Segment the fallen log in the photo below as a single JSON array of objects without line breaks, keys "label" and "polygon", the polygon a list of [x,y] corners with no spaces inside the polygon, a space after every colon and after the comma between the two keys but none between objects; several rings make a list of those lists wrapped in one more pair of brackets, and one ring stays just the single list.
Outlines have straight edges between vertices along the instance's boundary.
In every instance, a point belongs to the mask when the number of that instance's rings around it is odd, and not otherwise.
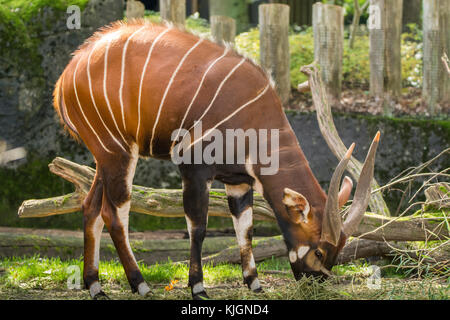
[{"label": "fallen log", "polygon": [[[439,240],[448,238],[449,234],[444,218],[429,218],[413,217],[393,218],[366,213],[358,229],[352,236],[360,236],[365,239],[384,241],[412,241]],[[43,217],[80,211],[83,200],[88,192],[95,174],[95,170],[89,167],[78,164],[62,158],[55,158],[49,166],[51,172],[58,175],[74,184],[75,188],[74,192],[66,195],[44,199],[24,201],[18,211],[19,218],[28,218]],[[182,189],[156,189],[133,185],[132,191],[131,211],[144,214],[167,217],[184,217],[182,198]],[[231,217],[228,207],[227,198],[224,190],[213,188],[210,192],[209,215],[214,216]],[[254,216],[255,220],[276,221],[273,211],[261,195],[255,193],[254,202]]]}]

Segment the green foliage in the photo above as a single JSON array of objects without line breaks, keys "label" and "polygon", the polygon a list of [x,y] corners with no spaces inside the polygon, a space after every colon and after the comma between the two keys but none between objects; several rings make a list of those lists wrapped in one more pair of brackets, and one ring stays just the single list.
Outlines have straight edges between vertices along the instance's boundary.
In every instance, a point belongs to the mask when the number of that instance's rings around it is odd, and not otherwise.
[{"label": "green foliage", "polygon": [[211,35],[210,25],[209,24],[208,20],[201,18],[200,17],[198,12],[197,12],[187,18],[185,22],[186,29],[201,35],[207,36]]},{"label": "green foliage", "polygon": [[302,66],[310,64],[314,61],[314,45],[313,32],[312,28],[308,28],[303,32],[291,34],[289,37],[290,51],[291,58],[290,67],[290,71],[291,83],[292,87],[297,87],[298,84],[303,82],[307,80],[307,77],[299,70]]},{"label": "green foliage", "polygon": [[[219,299],[259,299],[266,300],[283,299],[287,300],[334,299],[444,299],[449,300],[449,284],[435,278],[429,279],[401,279],[382,274],[381,287],[375,290],[367,287],[367,264],[341,266],[343,276],[324,281],[318,281],[304,277],[298,281],[294,280],[290,271],[289,263],[286,258],[273,258],[257,265],[265,292],[257,294],[251,292],[242,283],[242,271],[240,265],[222,264],[215,266],[208,264],[203,267],[206,286],[211,297]],[[83,269],[83,258],[66,260],[36,256],[26,258],[5,258],[0,260],[0,298],[28,299],[32,298],[47,299],[63,298],[76,299],[91,299],[86,290],[68,290],[66,285],[69,275],[67,267],[78,266],[81,276]],[[188,265],[180,263],[173,263],[170,259],[165,263],[150,265],[139,262],[139,266],[144,278],[152,289],[151,299],[190,299],[190,291],[187,286],[188,276]],[[116,259],[109,261],[100,261],[99,274],[100,281],[105,292],[115,299],[144,299],[137,295],[132,295],[122,266]],[[287,273],[267,274],[263,270],[269,270],[273,273],[274,269],[268,269],[279,265]],[[178,280],[174,290],[166,291],[164,287],[174,280]],[[351,277],[351,281],[344,280],[343,277]]]},{"label": "green foliage", "polygon": [[[44,26],[52,24],[63,15],[65,15],[67,7],[71,5],[77,5],[83,10],[89,0],[38,0],[34,1],[22,0],[0,0],[0,61],[10,65],[22,68],[24,73],[35,75],[40,75],[41,71],[40,67],[40,57],[38,53],[38,48],[40,36]],[[53,17],[43,16],[43,7],[51,8],[56,13]],[[44,17],[37,24],[36,20],[38,16]]]},{"label": "green foliage", "polygon": [[259,32],[258,28],[253,28],[248,31],[241,33],[235,37],[235,45],[237,50],[241,53],[245,55],[255,61],[259,63],[260,59],[260,49]]},{"label": "green foliage", "polygon": [[423,46],[422,39],[422,30],[415,24],[408,24],[407,27],[408,31],[402,34],[402,45],[401,49],[402,63],[402,72],[403,86],[422,87],[423,62],[423,55],[422,50]]},{"label": "green foliage", "polygon": [[[343,81],[345,86],[353,88],[358,87],[368,88],[369,84],[370,72],[369,47],[369,39],[368,34],[356,37],[353,50],[349,48],[347,38],[344,43],[343,68]],[[402,41],[402,68],[403,86],[421,87],[422,67],[422,55],[421,51],[422,45],[420,31],[415,24],[409,25],[409,32],[403,34]],[[298,84],[307,80],[306,76],[299,71],[302,66],[312,63],[314,60],[314,41],[312,28],[308,28],[299,32],[291,32],[289,37],[291,61],[290,73],[292,87],[295,88]],[[236,38],[236,46],[239,52],[259,62],[260,57],[259,31],[256,27],[246,32],[239,34]]]},{"label": "green foliage", "polygon": [[[196,34],[204,36],[209,36],[211,33],[209,22],[206,19],[200,18],[199,13],[197,12],[187,18],[185,22],[185,26],[187,30]],[[161,23],[162,21],[161,17],[159,12],[152,11],[146,9],[144,17],[150,21],[156,23]]]}]

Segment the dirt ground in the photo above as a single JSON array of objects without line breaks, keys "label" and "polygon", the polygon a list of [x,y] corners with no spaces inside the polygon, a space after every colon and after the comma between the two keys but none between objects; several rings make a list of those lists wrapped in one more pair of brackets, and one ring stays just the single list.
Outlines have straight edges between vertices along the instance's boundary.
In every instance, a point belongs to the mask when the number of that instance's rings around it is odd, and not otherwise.
[{"label": "dirt ground", "polygon": [[[383,109],[379,102],[369,96],[368,90],[363,89],[354,88],[350,89],[343,89],[340,104],[339,106],[333,106],[332,111],[341,112],[359,113],[377,115],[383,114]],[[423,103],[421,95],[422,93],[421,89],[413,88],[405,88],[402,97],[396,101],[392,102],[393,115],[398,116],[429,116],[426,105]],[[311,95],[310,93],[300,93],[293,90],[287,109],[292,109],[307,112],[312,112],[315,110]],[[439,106],[439,114],[450,116],[450,102]]]}]

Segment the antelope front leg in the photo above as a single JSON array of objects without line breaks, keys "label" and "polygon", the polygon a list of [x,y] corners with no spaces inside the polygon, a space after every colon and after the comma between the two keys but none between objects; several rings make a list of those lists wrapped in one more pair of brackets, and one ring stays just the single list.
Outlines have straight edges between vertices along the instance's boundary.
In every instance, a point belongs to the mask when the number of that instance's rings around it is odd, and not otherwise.
[{"label": "antelope front leg", "polygon": [[248,184],[232,185],[227,185],[226,183],[225,187],[228,198],[228,202],[232,217],[238,244],[240,249],[242,269],[243,272],[244,282],[253,292],[261,292],[262,290],[259,281],[255,262],[252,250],[253,220],[253,214],[252,210],[253,200],[253,190]]},{"label": "antelope front leg", "polygon": [[190,253],[189,280],[188,284],[191,288],[192,296],[194,300],[200,300],[208,297],[203,284],[203,275],[201,259],[202,245],[206,234],[208,206],[209,200],[209,192],[210,180],[206,178],[204,172],[196,172],[197,170],[180,166],[180,170],[183,180],[183,204],[186,215],[186,219],[190,240]]}]

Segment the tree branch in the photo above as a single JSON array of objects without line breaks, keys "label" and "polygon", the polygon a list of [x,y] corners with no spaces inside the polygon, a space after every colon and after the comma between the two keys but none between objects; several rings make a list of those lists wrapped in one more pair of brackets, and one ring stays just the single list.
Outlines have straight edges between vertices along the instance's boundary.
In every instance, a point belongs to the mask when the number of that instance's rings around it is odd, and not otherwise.
[{"label": "tree branch", "polygon": [[[43,217],[80,211],[82,203],[89,190],[95,174],[95,170],[89,167],[77,164],[62,158],[55,158],[49,166],[51,171],[69,181],[75,185],[75,192],[66,195],[45,199],[24,201],[18,211],[19,218],[28,218]],[[450,236],[446,228],[444,219],[436,218],[431,219],[419,218],[409,218],[395,219],[373,214],[366,214],[354,236],[361,236],[366,239],[379,240],[407,241],[438,240]],[[133,185],[131,200],[131,211],[144,214],[166,217],[184,217],[182,189],[156,189]],[[224,190],[218,189],[210,190],[209,216],[231,217],[228,207],[227,197]],[[276,222],[275,216],[271,208],[261,195],[255,193],[253,210],[255,219]]]},{"label": "tree branch", "polygon": [[[309,77],[309,82],[316,111],[320,130],[327,144],[332,152],[338,159],[342,159],[346,153],[347,149],[340,138],[334,123],[331,111],[319,73],[314,63],[307,66],[303,66],[300,70]],[[389,216],[390,214],[389,210],[383,198],[382,194],[379,190],[378,192],[373,193],[369,203],[371,210],[377,214],[382,215]],[[357,160],[352,156],[349,162],[347,170],[348,170],[356,181],[358,181],[363,164]],[[379,185],[375,179],[373,179],[371,188],[374,190],[379,189]]]}]

